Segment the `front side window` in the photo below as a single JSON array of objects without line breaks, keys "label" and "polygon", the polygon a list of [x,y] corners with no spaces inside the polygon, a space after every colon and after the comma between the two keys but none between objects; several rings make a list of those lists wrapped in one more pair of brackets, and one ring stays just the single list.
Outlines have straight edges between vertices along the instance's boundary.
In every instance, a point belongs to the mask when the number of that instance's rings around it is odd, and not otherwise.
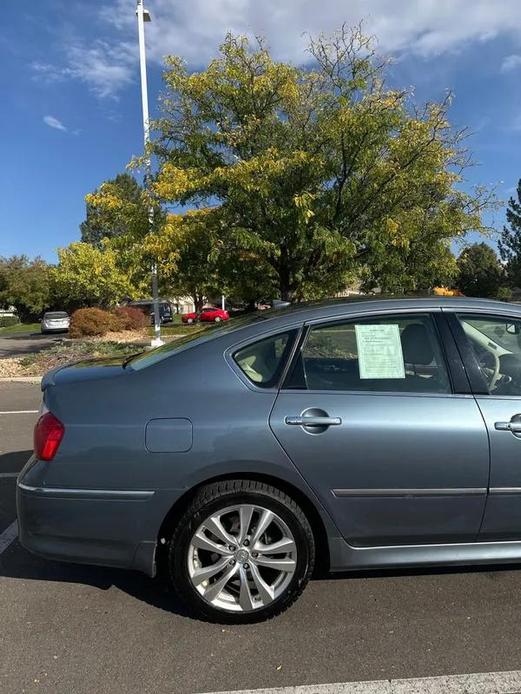
[{"label": "front side window", "polygon": [[256,342],[240,349],[234,353],[233,358],[246,377],[257,386],[266,388],[276,386],[286,363],[297,331],[293,330],[283,333],[277,334]]},{"label": "front side window", "polygon": [[521,320],[507,317],[464,314],[459,314],[457,317],[470,344],[480,372],[491,395],[504,395],[521,396]]},{"label": "front side window", "polygon": [[311,328],[295,369],[297,376],[308,390],[316,390],[451,393],[450,383],[437,333],[431,317],[427,315],[407,315],[355,320],[336,324],[323,325]]}]

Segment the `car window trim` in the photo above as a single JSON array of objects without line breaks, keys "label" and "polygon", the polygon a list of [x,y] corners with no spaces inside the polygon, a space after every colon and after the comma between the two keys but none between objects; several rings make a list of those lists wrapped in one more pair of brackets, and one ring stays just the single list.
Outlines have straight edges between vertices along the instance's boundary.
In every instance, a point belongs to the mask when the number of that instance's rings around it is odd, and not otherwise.
[{"label": "car window trim", "polygon": [[[325,319],[321,318],[306,321],[291,362],[287,370],[287,376],[282,382],[281,390],[285,392],[305,392],[317,394],[333,393],[398,396],[432,396],[451,397],[455,395],[471,395],[470,385],[464,373],[464,367],[457,351],[455,342],[447,328],[442,314],[441,307],[415,307],[399,311],[395,309],[384,309],[377,311],[366,311],[348,316],[336,316]],[[431,319],[440,348],[442,358],[449,380],[450,392],[444,393],[386,391],[362,390],[325,390],[309,389],[305,383],[302,387],[288,386],[312,327],[340,324],[362,320],[369,320],[374,317],[391,316],[407,316],[416,314],[425,315]],[[435,317],[439,315],[439,321]]]},{"label": "car window trim", "polygon": [[472,387],[462,358],[456,341],[453,335],[446,315],[442,312],[431,313],[437,331],[452,387],[453,394],[472,394]]},{"label": "car window trim", "polygon": [[457,316],[481,316],[492,320],[497,319],[510,319],[521,323],[521,315],[516,316],[507,311],[503,311],[496,313],[491,313],[490,311],[464,309],[458,310],[443,311],[460,353],[470,381],[472,394],[482,397],[487,397],[495,399],[508,399],[521,398],[521,395],[497,395],[490,392],[485,380],[482,375],[475,355],[470,342]]},{"label": "car window trim", "polygon": [[294,386],[289,385],[291,382],[298,363],[301,357],[302,348],[306,341],[310,328],[309,324],[304,324],[300,332],[299,338],[295,343],[294,348],[285,370],[284,377],[281,381],[281,385],[280,390],[299,391],[308,390],[305,380],[305,371],[304,374],[304,381],[302,386]]}]

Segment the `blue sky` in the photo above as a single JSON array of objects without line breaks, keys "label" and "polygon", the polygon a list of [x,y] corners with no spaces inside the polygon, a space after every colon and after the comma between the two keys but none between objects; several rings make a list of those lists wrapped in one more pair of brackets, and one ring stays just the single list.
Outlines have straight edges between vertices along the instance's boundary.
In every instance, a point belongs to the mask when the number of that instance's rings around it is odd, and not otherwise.
[{"label": "blue sky", "polygon": [[[3,96],[0,117],[3,165],[0,169],[0,255],[24,254],[56,260],[56,249],[80,238],[78,226],[84,217],[84,196],[100,183],[123,170],[132,156],[143,149],[134,0],[40,0],[30,3],[3,2],[2,17],[4,30],[0,36],[0,92]],[[456,127],[469,126],[474,133],[467,142],[478,165],[467,173],[467,184],[497,185],[500,198],[509,198],[521,176],[521,17],[518,0],[284,0],[193,0],[189,3],[176,0],[148,0],[153,22],[147,26],[151,107],[153,112],[161,85],[161,59],[167,53],[181,54],[194,69],[207,63],[227,31],[266,35],[276,57],[299,63],[306,62],[306,35],[332,31],[344,22],[351,24],[363,18],[368,31],[377,34],[381,52],[395,57],[388,80],[398,87],[414,86],[417,101],[442,98],[448,88],[456,93],[450,116]],[[504,208],[491,221],[500,229],[504,218]]]}]

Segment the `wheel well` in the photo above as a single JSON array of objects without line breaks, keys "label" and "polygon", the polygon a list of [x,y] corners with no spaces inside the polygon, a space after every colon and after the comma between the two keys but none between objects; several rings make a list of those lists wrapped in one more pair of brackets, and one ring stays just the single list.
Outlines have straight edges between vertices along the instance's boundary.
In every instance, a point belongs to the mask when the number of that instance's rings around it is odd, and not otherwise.
[{"label": "wheel well", "polygon": [[172,507],[162,522],[158,537],[158,554],[157,558],[159,571],[163,568],[165,559],[167,542],[180,518],[200,489],[208,484],[229,479],[243,479],[260,481],[276,487],[293,498],[302,509],[309,521],[314,535],[316,551],[316,572],[327,571],[330,565],[329,548],[326,530],[322,519],[314,504],[305,493],[290,483],[279,478],[264,474],[253,473],[241,474],[237,472],[208,479],[192,488],[183,494]]}]

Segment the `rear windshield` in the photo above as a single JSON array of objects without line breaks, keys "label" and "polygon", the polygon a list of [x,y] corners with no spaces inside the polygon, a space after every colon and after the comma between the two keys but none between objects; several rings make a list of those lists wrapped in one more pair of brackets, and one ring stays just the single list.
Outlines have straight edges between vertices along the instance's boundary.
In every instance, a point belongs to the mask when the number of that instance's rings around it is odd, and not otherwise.
[{"label": "rear windshield", "polygon": [[48,319],[67,318],[68,314],[65,312],[49,312],[44,314],[44,318]]}]

